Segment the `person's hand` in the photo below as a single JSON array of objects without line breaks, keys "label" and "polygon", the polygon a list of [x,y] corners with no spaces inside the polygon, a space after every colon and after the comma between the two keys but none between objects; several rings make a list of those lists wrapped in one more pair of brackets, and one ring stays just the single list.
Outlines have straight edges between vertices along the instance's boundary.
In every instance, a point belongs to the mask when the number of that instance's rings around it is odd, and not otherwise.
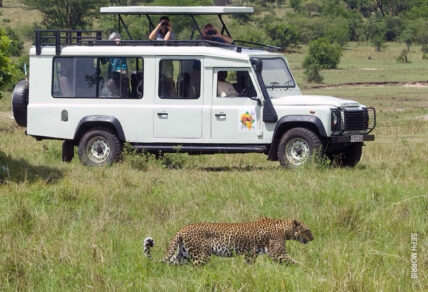
[{"label": "person's hand", "polygon": [[172,31],[172,26],[169,22],[167,26],[167,27],[169,31]]}]

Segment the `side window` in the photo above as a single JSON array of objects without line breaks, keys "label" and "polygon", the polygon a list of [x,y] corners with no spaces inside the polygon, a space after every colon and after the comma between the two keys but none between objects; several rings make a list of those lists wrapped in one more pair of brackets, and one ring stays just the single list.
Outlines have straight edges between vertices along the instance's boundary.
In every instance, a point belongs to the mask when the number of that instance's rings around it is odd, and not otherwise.
[{"label": "side window", "polygon": [[201,62],[198,60],[160,60],[159,81],[159,97],[163,99],[198,99],[200,96]]},{"label": "side window", "polygon": [[54,66],[52,90],[53,97],[76,98],[121,98],[125,99],[134,98],[142,98],[143,94],[143,59],[135,57],[56,57],[54,60]]},{"label": "side window", "polygon": [[217,97],[256,97],[257,95],[248,71],[246,70],[237,70],[219,69],[217,72]]}]

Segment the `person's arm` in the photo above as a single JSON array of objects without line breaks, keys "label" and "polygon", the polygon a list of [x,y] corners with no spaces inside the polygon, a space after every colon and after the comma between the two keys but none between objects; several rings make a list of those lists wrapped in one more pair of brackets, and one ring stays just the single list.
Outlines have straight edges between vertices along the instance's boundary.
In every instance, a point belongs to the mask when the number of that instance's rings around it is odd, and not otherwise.
[{"label": "person's arm", "polygon": [[161,23],[159,23],[154,30],[150,33],[149,38],[149,40],[155,40],[156,38],[157,33],[161,26]]},{"label": "person's arm", "polygon": [[233,43],[233,39],[227,36],[219,34],[222,39],[228,44],[232,44]]},{"label": "person's arm", "polygon": [[165,40],[170,40],[172,35],[172,25],[170,24],[168,24],[168,31],[165,36],[164,39]]},{"label": "person's arm", "polygon": [[213,36],[223,39],[226,42],[224,43],[231,44],[233,43],[233,39],[227,36],[223,35],[217,30],[216,29],[217,34]]}]

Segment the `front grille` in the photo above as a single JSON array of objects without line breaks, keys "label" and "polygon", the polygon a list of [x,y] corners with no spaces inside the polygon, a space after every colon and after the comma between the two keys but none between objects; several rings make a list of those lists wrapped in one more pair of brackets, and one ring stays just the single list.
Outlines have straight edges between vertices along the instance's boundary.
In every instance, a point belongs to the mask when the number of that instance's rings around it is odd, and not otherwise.
[{"label": "front grille", "polygon": [[368,128],[368,120],[369,122],[368,112],[365,108],[364,110],[346,111],[344,113],[344,122],[345,130],[367,130]]}]

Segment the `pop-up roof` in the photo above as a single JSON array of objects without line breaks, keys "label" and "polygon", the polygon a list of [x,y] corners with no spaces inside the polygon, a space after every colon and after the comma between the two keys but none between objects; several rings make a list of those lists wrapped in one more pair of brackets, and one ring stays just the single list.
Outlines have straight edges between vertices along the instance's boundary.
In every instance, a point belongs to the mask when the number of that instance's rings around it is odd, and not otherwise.
[{"label": "pop-up roof", "polygon": [[253,7],[243,7],[221,6],[113,6],[109,7],[100,7],[100,14],[117,14],[128,15],[133,14],[140,15],[144,15],[148,14],[153,15],[162,15],[166,14],[171,15],[211,15],[234,14],[242,14],[253,13],[254,11]]}]

